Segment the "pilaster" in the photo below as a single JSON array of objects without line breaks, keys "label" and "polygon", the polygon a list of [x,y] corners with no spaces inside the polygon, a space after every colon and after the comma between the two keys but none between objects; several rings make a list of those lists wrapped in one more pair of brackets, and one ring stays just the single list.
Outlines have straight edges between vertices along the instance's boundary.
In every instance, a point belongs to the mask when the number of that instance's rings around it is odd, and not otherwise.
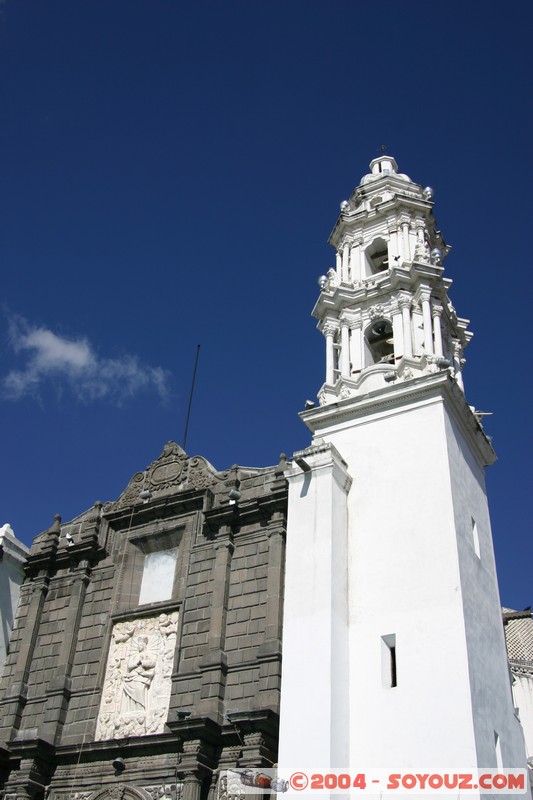
[{"label": "pilaster", "polygon": [[[348,474],[346,464],[334,446],[317,442],[315,446],[293,454],[293,472],[288,475],[290,536],[287,543],[284,624],[284,651],[280,738],[280,763],[286,766],[326,762],[332,766],[345,764],[348,753],[348,712],[346,700],[349,683],[348,652],[347,525],[347,499],[352,480]],[[303,664],[313,677],[313,697],[309,696],[308,683],[302,676]]]}]

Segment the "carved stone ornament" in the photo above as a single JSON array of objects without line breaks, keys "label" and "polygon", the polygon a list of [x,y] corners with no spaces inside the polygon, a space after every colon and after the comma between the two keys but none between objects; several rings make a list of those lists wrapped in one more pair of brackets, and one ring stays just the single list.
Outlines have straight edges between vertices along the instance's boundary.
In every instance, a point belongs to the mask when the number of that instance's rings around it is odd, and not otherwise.
[{"label": "carved stone ornament", "polygon": [[321,392],[320,392],[318,396],[319,404],[322,406],[326,404],[328,399],[328,395],[323,391]]},{"label": "carved stone ornament", "polygon": [[152,617],[120,622],[114,625],[96,731],[95,740],[116,739],[163,733],[169,707],[173,662],[176,644],[178,612],[169,615],[163,613]]},{"label": "carved stone ornament", "polygon": [[67,791],[52,791],[49,800],[149,800],[150,794],[144,789],[138,789],[122,784],[118,784],[94,791]]},{"label": "carved stone ornament", "polygon": [[94,796],[94,792],[90,791],[77,791],[73,792],[54,792],[49,796],[49,800],[89,800]]},{"label": "carved stone ornament", "polygon": [[425,239],[423,240],[418,240],[415,247],[415,251],[414,256],[417,261],[430,261],[430,250],[428,245]]},{"label": "carved stone ornament", "polygon": [[208,461],[202,457],[189,457],[179,445],[173,442],[168,442],[165,446],[161,455],[143,472],[136,473],[131,479],[128,485],[117,501],[110,508],[117,509],[142,503],[141,492],[150,492],[150,499],[160,495],[170,494],[183,489],[198,489],[207,487],[215,484],[226,477],[226,473],[218,473]]},{"label": "carved stone ornament", "polygon": [[338,276],[336,272],[333,268],[330,268],[327,272],[327,276],[329,283],[330,287],[335,287],[339,285],[339,280]]},{"label": "carved stone ornament", "polygon": [[[123,784],[117,784],[119,785],[110,786],[100,790],[90,795],[90,800],[150,800],[150,796],[144,789],[136,788]],[[72,796],[71,794],[67,800],[71,800]]]},{"label": "carved stone ornament", "polygon": [[371,320],[374,320],[383,317],[385,313],[385,307],[381,304],[372,305],[368,310],[369,315]]},{"label": "carved stone ornament", "polygon": [[242,783],[238,775],[230,770],[221,772],[216,789],[216,796],[217,800],[241,800],[246,791],[246,787]]},{"label": "carved stone ornament", "polygon": [[181,788],[181,784],[179,787],[175,784],[163,784],[159,785],[144,786],[143,789],[153,800],[170,800],[173,796],[172,791],[176,792],[176,788]]}]

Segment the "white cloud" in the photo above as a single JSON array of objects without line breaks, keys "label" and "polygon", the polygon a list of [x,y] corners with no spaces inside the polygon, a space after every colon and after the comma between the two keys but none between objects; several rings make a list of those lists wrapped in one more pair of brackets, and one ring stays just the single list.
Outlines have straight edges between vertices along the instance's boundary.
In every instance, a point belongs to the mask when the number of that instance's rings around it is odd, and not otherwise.
[{"label": "white cloud", "polygon": [[18,399],[25,395],[39,396],[39,388],[50,382],[61,392],[67,386],[79,401],[89,402],[100,398],[119,403],[143,390],[155,390],[162,400],[166,398],[169,373],[161,368],[142,364],[136,356],[126,355],[119,358],[102,358],[97,355],[87,338],[69,339],[43,327],[34,327],[21,317],[12,317],[9,321],[10,342],[14,352],[26,359],[23,366],[10,372],[2,379],[3,395],[10,399]]}]

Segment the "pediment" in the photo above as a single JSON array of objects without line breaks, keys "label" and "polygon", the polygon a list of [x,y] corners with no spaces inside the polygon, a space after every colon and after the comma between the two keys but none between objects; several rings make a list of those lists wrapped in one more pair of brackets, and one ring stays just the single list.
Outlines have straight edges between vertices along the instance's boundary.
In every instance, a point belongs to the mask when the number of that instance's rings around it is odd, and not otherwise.
[{"label": "pediment", "polygon": [[[177,492],[195,489],[201,489],[213,486],[227,478],[228,472],[220,473],[204,458],[200,456],[190,456],[175,442],[170,441],[165,446],[160,456],[150,464],[144,472],[137,472],[131,479],[126,488],[117,500],[112,504],[111,509],[116,510],[129,506],[140,504],[147,499],[151,500],[163,495],[171,495]],[[140,493],[150,492],[144,499]]]}]

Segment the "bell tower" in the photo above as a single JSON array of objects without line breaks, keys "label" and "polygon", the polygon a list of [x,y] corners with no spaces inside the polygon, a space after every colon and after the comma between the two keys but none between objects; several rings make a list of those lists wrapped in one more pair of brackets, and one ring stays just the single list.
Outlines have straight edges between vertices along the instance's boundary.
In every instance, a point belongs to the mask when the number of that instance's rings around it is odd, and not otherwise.
[{"label": "bell tower", "polygon": [[343,204],[329,240],[336,253],[336,265],[319,279],[320,295],[313,311],[326,343],[325,380],[318,393],[319,405],[300,414],[312,435],[311,446],[294,454],[290,473],[285,592],[280,745],[279,765],[301,769],[329,768],[419,770],[525,767],[523,736],[512,702],[484,476],[495,455],[474,408],[466,402],[463,381],[463,352],[470,339],[467,320],[458,316],[448,294],[452,282],[444,276],[443,263],[449,250],[433,215],[433,192],[399,172],[395,159],[385,154],[371,161],[370,170]]},{"label": "bell tower", "polygon": [[386,154],[371,161],[370,170],[348,200],[341,203],[341,212],[329,239],[336,252],[336,266],[319,279],[321,293],[313,313],[326,340],[326,367],[325,382],[319,394],[321,405],[364,394],[385,387],[387,383],[407,380],[447,369],[462,389],[463,351],[472,335],[467,330],[468,321],[458,317],[448,297],[451,280],[444,278],[443,262],[450,249],[445,242],[433,216],[433,190],[429,187],[423,188],[399,172],[395,159]]}]

